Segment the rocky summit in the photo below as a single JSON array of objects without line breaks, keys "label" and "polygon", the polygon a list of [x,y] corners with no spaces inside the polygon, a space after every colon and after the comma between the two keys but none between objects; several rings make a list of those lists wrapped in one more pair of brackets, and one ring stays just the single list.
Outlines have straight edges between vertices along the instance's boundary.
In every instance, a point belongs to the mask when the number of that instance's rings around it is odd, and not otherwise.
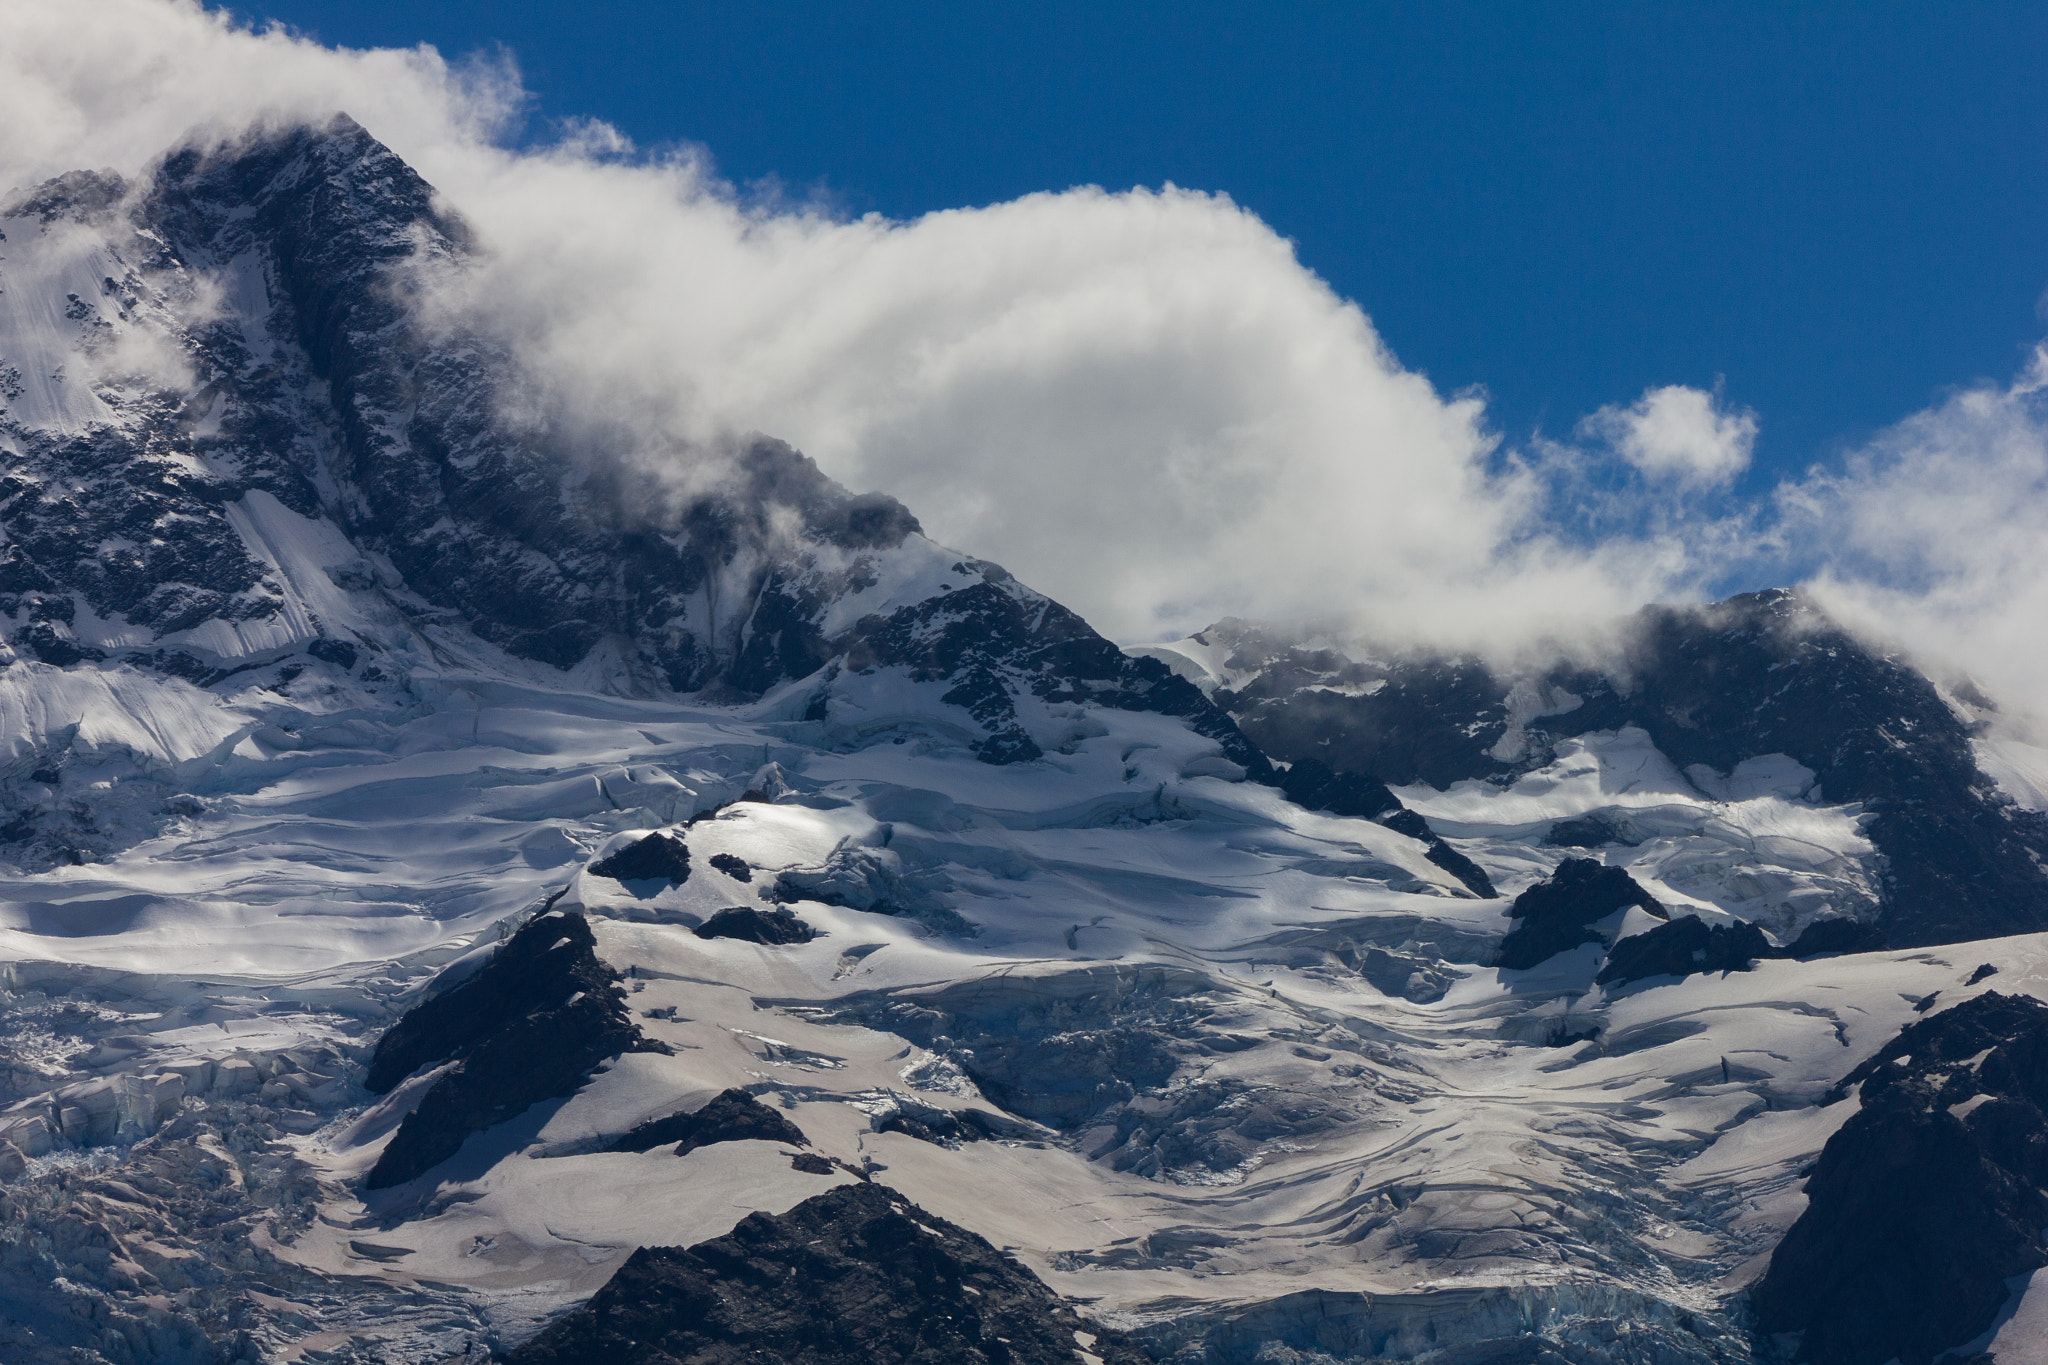
[{"label": "rocky summit", "polygon": [[129,174],[78,170],[0,199],[0,1359],[27,1364],[511,1361],[1585,1362],[1589,1365],[1871,1365],[2038,1359],[2048,1320],[2041,1024],[2048,974],[2048,756],[1990,696],[1849,630],[1797,589],[1645,609],[1586,644],[1507,659],[1231,619],[1178,642],[1124,649],[1002,568],[925,534],[917,489],[849,490],[773,434],[662,442],[555,411],[519,347],[460,305],[488,249],[452,203],[360,124],[339,115],[194,136]]},{"label": "rocky summit", "polygon": [[795,1365],[834,1365],[885,1360],[914,1365],[981,1365],[985,1362],[1055,1365],[1092,1357],[1111,1365],[1139,1365],[1148,1358],[1116,1333],[1082,1320],[1024,1268],[978,1238],[876,1184],[850,1183],[808,1200],[781,1216],[752,1213],[725,1237],[687,1248],[642,1248],[588,1304],[509,1357],[511,1365],[681,1362],[692,1365],[771,1359]]}]

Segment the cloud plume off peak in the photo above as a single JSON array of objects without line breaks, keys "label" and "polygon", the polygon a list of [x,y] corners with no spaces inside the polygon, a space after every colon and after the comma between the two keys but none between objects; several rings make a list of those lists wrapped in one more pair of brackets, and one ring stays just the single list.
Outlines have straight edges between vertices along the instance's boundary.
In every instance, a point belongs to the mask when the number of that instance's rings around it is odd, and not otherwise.
[{"label": "cloud plume off peak", "polygon": [[429,49],[353,52],[243,27],[188,0],[0,0],[9,43],[0,52],[0,184],[26,185],[71,168],[109,166],[132,175],[182,136],[347,111],[428,177],[477,231],[483,255],[445,305],[509,343],[545,406],[607,435],[604,454],[661,469],[750,429],[789,439],[850,487],[896,493],[942,542],[997,560],[1124,641],[1181,634],[1226,614],[1349,622],[1396,638],[1498,648],[1643,604],[1803,577],[1840,609],[2037,707],[2048,659],[2017,627],[2048,614],[2048,555],[2035,528],[2048,508],[2041,370],[1946,398],[1842,461],[1745,502],[1731,488],[1749,462],[1760,419],[1714,392],[1667,384],[1588,416],[1568,443],[1508,440],[1489,424],[1483,396],[1445,396],[1399,362],[1360,307],[1334,294],[1272,229],[1223,195],[1180,189],[1073,189],[899,222],[745,203],[686,151],[639,156],[603,124],[575,125],[543,147],[511,145],[525,99],[509,60],[451,64]]}]

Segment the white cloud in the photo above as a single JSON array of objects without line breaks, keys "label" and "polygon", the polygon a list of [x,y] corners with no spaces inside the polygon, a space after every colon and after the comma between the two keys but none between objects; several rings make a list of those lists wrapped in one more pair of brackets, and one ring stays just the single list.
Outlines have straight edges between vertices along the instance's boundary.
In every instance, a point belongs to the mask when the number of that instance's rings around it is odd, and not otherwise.
[{"label": "white cloud", "polygon": [[1225,198],[1184,191],[1069,191],[899,223],[747,216],[705,188],[688,164],[660,171],[553,157],[467,192],[493,253],[475,288],[561,403],[640,417],[649,459],[665,459],[673,437],[701,440],[729,430],[762,429],[788,438],[849,484],[902,495],[939,539],[1000,561],[1123,639],[1179,633],[1228,614],[1369,613],[1385,629],[1498,629],[1567,601],[1625,606],[1615,578],[1590,557],[1530,533],[1540,491],[1526,471],[1498,464],[1478,400],[1446,401],[1387,354],[1366,317],[1298,264],[1287,242]]},{"label": "white cloud", "polygon": [[1882,434],[1835,472],[1816,472],[1779,490],[1781,533],[1789,544],[1825,547],[1815,587],[1833,611],[1878,636],[1900,641],[1932,667],[1964,669],[2032,727],[2048,726],[2048,349],[2042,349],[2012,384],[1964,389]]},{"label": "white cloud", "polygon": [[21,183],[84,163],[134,171],[195,123],[223,128],[345,109],[417,167],[476,227],[489,252],[468,299],[510,338],[555,406],[605,434],[606,454],[677,468],[720,436],[756,428],[792,440],[847,484],[901,495],[940,540],[1002,562],[1121,639],[1180,633],[1224,614],[1358,614],[1385,628],[1478,639],[1562,612],[1626,608],[1645,585],[1673,583],[1670,551],[1617,544],[1592,553],[1542,535],[1540,481],[1498,451],[1478,399],[1446,400],[1392,357],[1365,316],[1296,261],[1290,244],[1227,198],[1171,188],[1115,193],[1085,188],[896,223],[744,209],[691,158],[621,160],[622,141],[600,125],[581,124],[552,149],[519,154],[492,141],[524,98],[506,66],[458,71],[429,50],[356,53],[241,29],[185,0],[0,0],[1,178]]},{"label": "white cloud", "polygon": [[1722,405],[1717,394],[1682,385],[1668,385],[1647,390],[1634,404],[1626,408],[1608,404],[1580,422],[1581,433],[1608,442],[1617,453],[1647,476],[1691,483],[1722,483],[1748,467],[1758,427],[1757,415],[1745,409],[1731,411]]},{"label": "white cloud", "polygon": [[2035,695],[2048,661],[2033,641],[2048,613],[2041,372],[2004,389],[1971,389],[1902,424],[1834,473],[1808,476],[1758,504],[1738,505],[1726,488],[1749,461],[1759,419],[1707,390],[1670,385],[1587,418],[1577,448],[1538,440],[1505,449],[1477,397],[1445,397],[1395,359],[1363,313],[1302,266],[1288,242],[1225,197],[1175,189],[1113,193],[1083,188],[897,222],[743,207],[692,156],[638,157],[604,124],[576,124],[551,148],[515,152],[498,141],[526,99],[508,63],[452,66],[431,50],[348,52],[243,29],[187,0],[0,0],[0,184],[27,184],[78,165],[136,171],[188,129],[350,112],[420,170],[477,228],[488,252],[463,295],[448,298],[512,340],[542,404],[588,439],[593,457],[631,459],[687,478],[718,438],[753,429],[789,438],[849,485],[902,496],[941,541],[1000,561],[1123,640],[1176,634],[1225,614],[1336,619],[1449,645],[1506,647],[1552,628],[1733,582],[1749,587],[1815,573],[1833,603],[2016,694]]}]

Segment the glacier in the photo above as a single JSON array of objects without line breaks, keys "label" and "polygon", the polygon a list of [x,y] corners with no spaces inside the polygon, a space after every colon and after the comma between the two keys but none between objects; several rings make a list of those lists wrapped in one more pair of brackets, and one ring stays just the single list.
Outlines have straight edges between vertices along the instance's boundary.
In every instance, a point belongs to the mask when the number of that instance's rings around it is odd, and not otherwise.
[{"label": "glacier", "polygon": [[[456,211],[347,119],[176,148],[140,182],[81,172],[13,198],[0,215],[0,607],[7,617],[0,683],[0,1353],[19,1361],[474,1360],[516,1349],[596,1295],[642,1247],[696,1247],[842,1186],[880,1185],[1008,1255],[1087,1319],[1163,1361],[1752,1361],[1799,1349],[1753,1335],[1748,1295],[1805,1209],[1808,1172],[1862,1102],[1830,1093],[1910,1024],[1991,991],[2048,995],[2042,752],[1983,724],[1986,713],[1780,594],[1648,617],[1635,663],[1513,674],[1227,622],[1189,641],[1124,652],[998,567],[933,543],[895,498],[852,494],[770,438],[668,455],[720,471],[701,488],[597,464],[504,407],[517,367],[487,336],[420,325],[408,301],[472,249]],[[363,1082],[378,1037],[540,915],[582,915],[649,1051],[621,1051],[580,1086],[482,1128],[422,1175],[373,1189],[367,1176],[449,1061],[374,1093]],[[1606,948],[1660,922],[1635,907],[1526,971],[1497,965],[1514,900],[1581,856],[1628,871],[1668,914],[1759,927],[1778,950],[1826,919],[1871,926],[1896,946],[1601,986]],[[612,1151],[632,1129],[736,1089],[785,1117],[807,1139]],[[1276,770],[1314,757],[1392,785],[1378,818],[1297,805]],[[659,830],[688,848],[687,876],[620,880],[592,866]],[[724,910],[783,908],[813,936],[775,944],[694,933]],[[2039,1351],[2040,1291],[2020,1283],[1976,1350]],[[1773,713],[1784,679],[1840,720],[1826,753],[1801,749],[1810,713]],[[1672,679],[1701,659],[1727,660],[1715,712]],[[1429,856],[1439,842],[1478,865],[1492,898]]]}]

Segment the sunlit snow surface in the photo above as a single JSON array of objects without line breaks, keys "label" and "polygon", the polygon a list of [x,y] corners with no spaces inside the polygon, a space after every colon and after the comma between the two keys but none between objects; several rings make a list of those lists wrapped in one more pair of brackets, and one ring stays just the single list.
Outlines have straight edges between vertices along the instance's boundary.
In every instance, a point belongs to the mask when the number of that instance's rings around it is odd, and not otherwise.
[{"label": "sunlit snow surface", "polygon": [[[214,1136],[177,1153],[149,1134],[191,1094],[240,1142],[281,1142],[311,1170],[295,1194],[257,1191],[227,1211],[279,1210],[247,1240],[295,1274],[257,1273],[173,1218],[148,1236],[152,1266],[213,1257],[271,1360],[358,1343],[358,1359],[421,1360],[510,1341],[604,1282],[637,1245],[695,1243],[865,1172],[1015,1253],[1065,1295],[1170,1342],[1229,1306],[1247,1323],[1370,1316],[1374,1349],[1390,1357],[1523,1330],[1716,1318],[1804,1206],[1799,1174],[1855,1106],[1814,1101],[1907,1021],[1979,989],[2048,993],[2048,935],[1596,988],[1592,946],[1519,973],[1488,968],[1510,898],[1577,853],[1624,866],[1673,912],[1754,920],[1783,943],[1819,915],[1868,910],[1878,874],[1863,818],[1783,755],[1680,772],[1636,729],[1577,737],[1513,781],[1398,792],[1489,874],[1503,898],[1477,901],[1401,834],[1292,806],[1172,718],[1018,697],[1019,720],[1047,756],[1004,768],[977,762],[943,684],[888,670],[836,679],[826,721],[809,720],[811,679],[743,708],[651,700],[614,644],[565,674],[492,651],[406,588],[391,564],[259,488],[223,509],[275,609],[161,636],[79,606],[69,636],[87,648],[181,650],[228,674],[205,688],[125,666],[54,667],[18,656],[0,670],[0,783],[81,841],[81,864],[0,875],[0,1178],[50,1185],[84,1171],[176,1198],[134,1169],[227,1170]],[[518,916],[546,905],[590,911],[640,1026],[674,1055],[626,1054],[579,1093],[483,1132],[421,1181],[366,1196],[360,1185],[424,1080],[377,1100],[358,1085],[367,1047],[439,969],[483,954]],[[159,385],[183,393],[181,327],[214,306],[238,319],[251,370],[279,359],[261,266],[244,254],[204,281],[146,266],[147,237],[11,218],[0,268],[0,404],[20,429],[68,436],[131,420]],[[836,1173],[801,1174],[776,1143],[605,1154],[609,1138],[735,1085],[784,1107]],[[950,1149],[878,1127],[897,1110],[1001,1108],[966,1072],[999,1066],[987,1041],[884,1031],[902,1000],[941,1010],[990,1038],[1045,1043],[1010,1068],[1011,1136]],[[770,949],[689,932],[719,908],[758,903],[785,870],[821,885],[849,867],[881,880],[902,916],[799,900],[814,941]],[[827,634],[959,585],[959,557],[913,534],[821,623]],[[1171,1063],[1046,1125],[1023,1112],[1120,1042],[1146,1037]],[[625,886],[581,871],[630,837],[687,827],[694,871],[682,887]],[[8,1312],[63,1336],[81,1297],[151,1315],[115,1263],[91,1283],[27,1286]],[[2020,805],[2048,809],[2048,752],[1988,737],[1976,747],[1982,770]],[[1225,648],[1192,641],[1148,651],[1207,688],[1240,685]],[[1516,691],[1496,758],[1519,757],[1525,723],[1579,703]],[[2039,1289],[2016,1295],[1998,1350],[2048,1331]],[[1617,836],[1590,850],[1552,845],[1560,822],[1592,820]],[[361,647],[349,669],[303,652],[323,639]],[[709,865],[722,852],[754,868],[744,883]],[[187,414],[202,435],[221,421],[212,399]]]},{"label": "sunlit snow surface", "polygon": [[[409,1096],[340,1098],[292,1146],[333,1180],[324,1214],[278,1254],[335,1275],[462,1287],[503,1334],[600,1285],[634,1245],[692,1243],[850,1177],[801,1175],[773,1143],[618,1156],[590,1150],[634,1123],[740,1084],[780,1101],[817,1148],[1018,1253],[1057,1288],[1127,1321],[1317,1289],[1396,1295],[1426,1317],[1450,1287],[1544,1285],[1560,1314],[1595,1290],[1707,1311],[1747,1280],[1802,1204],[1797,1173],[1852,1109],[1813,1101],[1935,993],[1951,1004],[1981,961],[2000,968],[1992,987],[2041,990],[2048,946],[2036,938],[1798,963],[1602,994],[1589,948],[1519,974],[1474,965],[1505,926],[1505,901],[1471,900],[1408,839],[1370,823],[1303,812],[1266,787],[1195,775],[1215,746],[1161,716],[1099,712],[1069,753],[993,768],[917,725],[912,685],[897,729],[854,749],[822,724],[783,720],[776,697],[746,711],[605,697],[422,639],[406,687],[376,694],[323,664],[287,683],[208,692],[140,675],[15,666],[0,681],[13,751],[45,748],[57,712],[89,716],[72,741],[106,761],[156,767],[193,796],[164,828],[104,861],[6,881],[0,942],[20,988],[117,985],[131,1013],[153,998],[211,997],[203,1023],[188,1008],[113,1070],[140,1074],[193,1058],[265,1057],[321,1037],[355,1046],[428,972],[552,895],[598,915],[601,953],[633,977],[635,1014],[675,1056],[629,1055],[577,1096],[480,1135],[433,1178],[359,1203],[346,1181],[368,1169]],[[991,1106],[926,1050],[819,1009],[860,992],[938,992],[980,980],[1001,1010],[1118,992],[1199,998],[1197,1037],[1231,1039],[1226,1049],[1188,1048],[1166,1091],[1230,1107],[1324,1105],[1312,1131],[1259,1141],[1238,1166],[1117,1171],[1098,1134],[1041,1130],[952,1150],[872,1127],[900,1096],[943,1107]],[[1743,914],[1780,929],[1869,888],[1856,810],[1813,803],[1793,765],[1764,761],[1727,776],[1678,774],[1634,731],[1577,742],[1511,787],[1402,792],[1513,895],[1569,852],[1536,841],[1548,823],[1598,809],[1625,812],[1645,841],[1606,849],[1674,907]],[[884,849],[977,932],[947,936],[914,919],[799,902],[820,936],[793,948],[696,939],[687,927],[844,848]],[[724,807],[686,831],[696,868],[686,885],[647,896],[579,869],[621,836]],[[1436,963],[1453,979],[1433,1004],[1387,995],[1332,955],[1335,946],[1382,947]],[[774,763],[777,800],[732,803]],[[709,867],[728,852],[757,868],[747,885]],[[1599,1043],[1542,1045],[1597,1029]]]},{"label": "sunlit snow surface", "polygon": [[1826,805],[1814,786],[1814,773],[1781,754],[1750,759],[1725,776],[1698,764],[1682,775],[1639,728],[1561,741],[1553,762],[1502,787],[1476,780],[1457,783],[1447,793],[1424,787],[1397,788],[1397,794],[1447,836],[1472,838],[1497,859],[1513,860],[1560,821],[1598,815],[1620,830],[1632,846],[1607,847],[1604,860],[1625,866],[1661,900],[1714,922],[1722,911],[1757,923],[1786,942],[1822,913],[1867,913],[1877,900],[1871,874],[1874,850],[1860,828],[1863,811],[1857,804]]}]

